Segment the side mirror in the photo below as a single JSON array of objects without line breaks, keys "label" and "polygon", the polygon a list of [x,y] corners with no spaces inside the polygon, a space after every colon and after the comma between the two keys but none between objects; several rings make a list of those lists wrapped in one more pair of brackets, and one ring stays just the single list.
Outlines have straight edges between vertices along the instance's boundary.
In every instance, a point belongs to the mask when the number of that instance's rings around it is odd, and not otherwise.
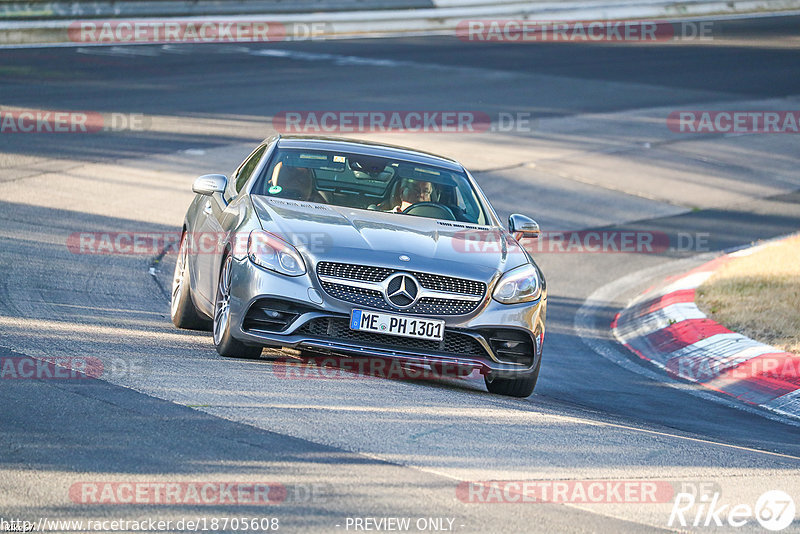
[{"label": "side mirror", "polygon": [[219,174],[209,174],[198,177],[194,182],[192,188],[193,192],[202,195],[211,195],[224,192],[227,185],[227,177]]},{"label": "side mirror", "polygon": [[509,216],[508,225],[509,232],[515,235],[516,239],[527,238],[538,238],[540,234],[540,229],[538,223],[532,219],[523,215],[517,214],[513,214]]}]

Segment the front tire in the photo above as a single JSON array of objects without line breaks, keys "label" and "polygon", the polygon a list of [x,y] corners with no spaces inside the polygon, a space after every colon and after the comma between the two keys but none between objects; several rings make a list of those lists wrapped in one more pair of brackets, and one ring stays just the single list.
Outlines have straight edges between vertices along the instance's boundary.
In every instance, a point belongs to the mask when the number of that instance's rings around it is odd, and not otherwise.
[{"label": "front tire", "polygon": [[197,330],[210,330],[209,321],[198,312],[192,300],[188,263],[188,248],[186,232],[181,238],[172,284],[170,309],[172,322],[177,328]]},{"label": "front tire", "polygon": [[261,347],[247,345],[233,338],[230,333],[231,326],[230,307],[231,274],[232,256],[228,255],[224,259],[218,282],[214,308],[213,327],[213,339],[217,352],[224,357],[251,359],[258,359],[262,351]]},{"label": "front tire", "polygon": [[523,398],[530,396],[533,392],[537,383],[541,364],[541,357],[534,371],[529,374],[516,378],[509,378],[493,377],[487,374],[484,378],[486,386],[489,392],[495,394]]}]

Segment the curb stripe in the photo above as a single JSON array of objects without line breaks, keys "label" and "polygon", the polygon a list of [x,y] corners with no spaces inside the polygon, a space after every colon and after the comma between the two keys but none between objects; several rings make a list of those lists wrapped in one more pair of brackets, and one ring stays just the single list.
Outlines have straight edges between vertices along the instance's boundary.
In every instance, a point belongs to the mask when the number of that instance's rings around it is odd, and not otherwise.
[{"label": "curb stripe", "polygon": [[660,296],[635,306],[636,316],[646,315],[665,308],[674,304],[678,304],[689,303],[694,304],[695,298],[695,289],[688,289],[680,290]]},{"label": "curb stripe", "polygon": [[731,331],[715,322],[707,318],[705,319],[689,319],[677,322],[654,333],[647,335],[647,342],[657,351],[663,353],[670,353],[698,342],[718,334],[723,334],[732,333]]},{"label": "curb stripe", "polygon": [[800,358],[790,353],[768,353],[750,359],[734,367],[727,370],[714,379],[709,381],[709,385],[751,404],[763,404],[800,388]]},{"label": "curb stripe", "polygon": [[666,367],[674,371],[676,375],[698,382],[707,382],[715,378],[725,371],[736,367],[751,359],[770,353],[774,353],[774,348],[753,341],[738,334],[721,334],[667,356]]},{"label": "curb stripe", "polygon": [[751,254],[749,248],[716,259],[693,269],[682,275],[669,277],[663,281],[661,289],[656,286],[650,288],[617,314],[611,324],[612,333],[627,349],[662,369],[670,376],[688,380],[746,403],[763,407],[784,415],[800,418],[800,356],[785,352],[732,331],[708,318],[695,304],[696,288],[705,282],[717,269],[730,261],[733,255],[740,256]]},{"label": "curb stripe", "polygon": [[800,389],[798,389],[762,405],[779,413],[780,413],[797,417],[800,412]]},{"label": "curb stripe", "polygon": [[618,335],[622,338],[627,339],[637,337],[642,337],[656,332],[676,323],[692,319],[696,320],[707,318],[693,303],[680,303],[671,305],[665,308],[644,316],[639,317],[637,321],[629,321],[628,315],[621,315],[618,324]]}]

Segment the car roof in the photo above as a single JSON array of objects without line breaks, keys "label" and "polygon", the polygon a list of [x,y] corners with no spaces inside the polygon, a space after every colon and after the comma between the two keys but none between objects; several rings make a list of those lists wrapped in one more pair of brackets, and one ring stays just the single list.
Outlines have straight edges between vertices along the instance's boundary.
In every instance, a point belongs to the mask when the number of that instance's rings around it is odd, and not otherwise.
[{"label": "car roof", "polygon": [[316,136],[291,135],[279,137],[278,146],[282,148],[317,149],[321,150],[346,152],[367,155],[400,159],[416,163],[440,167],[455,171],[462,172],[463,168],[459,163],[452,159],[405,147],[349,138]]}]

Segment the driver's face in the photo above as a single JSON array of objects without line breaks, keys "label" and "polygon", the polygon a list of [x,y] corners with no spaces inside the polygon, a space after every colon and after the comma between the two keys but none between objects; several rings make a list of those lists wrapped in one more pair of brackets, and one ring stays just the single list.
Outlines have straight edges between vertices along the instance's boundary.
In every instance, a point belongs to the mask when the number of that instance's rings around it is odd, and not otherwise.
[{"label": "driver's face", "polygon": [[410,203],[425,202],[431,202],[432,186],[431,182],[419,181],[408,184],[404,189],[404,195],[403,200]]}]

